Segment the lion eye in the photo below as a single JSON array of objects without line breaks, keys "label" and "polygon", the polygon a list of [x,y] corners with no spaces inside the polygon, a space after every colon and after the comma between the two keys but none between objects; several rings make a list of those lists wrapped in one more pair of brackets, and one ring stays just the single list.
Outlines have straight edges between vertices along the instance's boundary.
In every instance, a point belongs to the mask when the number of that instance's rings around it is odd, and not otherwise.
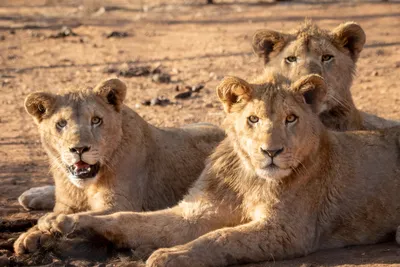
[{"label": "lion eye", "polygon": [[252,115],[248,117],[248,121],[253,124],[257,123],[259,120],[260,119],[256,116]]},{"label": "lion eye", "polygon": [[67,121],[63,119],[61,120],[56,123],[56,127],[59,129],[60,129],[64,128],[67,124]]},{"label": "lion eye", "polygon": [[293,56],[290,56],[286,58],[285,59],[287,63],[292,63],[297,62],[297,57]]},{"label": "lion eye", "polygon": [[323,55],[321,59],[323,63],[324,62],[327,62],[333,59],[335,57],[333,55],[325,54],[327,55]]},{"label": "lion eye", "polygon": [[292,114],[290,116],[289,114],[286,118],[285,122],[287,123],[291,123],[295,122],[298,118],[296,115]]},{"label": "lion eye", "polygon": [[102,123],[102,119],[98,117],[93,117],[91,120],[92,125],[100,125]]}]

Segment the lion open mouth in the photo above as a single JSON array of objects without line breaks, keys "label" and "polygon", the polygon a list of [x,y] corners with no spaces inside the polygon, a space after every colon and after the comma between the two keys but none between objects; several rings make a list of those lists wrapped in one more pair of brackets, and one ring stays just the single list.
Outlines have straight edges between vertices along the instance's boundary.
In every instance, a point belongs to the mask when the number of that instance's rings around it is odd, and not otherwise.
[{"label": "lion open mouth", "polygon": [[100,168],[100,164],[98,161],[97,163],[93,165],[88,164],[84,161],[80,161],[76,163],[67,167],[68,171],[74,176],[77,178],[81,179],[94,178],[97,174]]}]

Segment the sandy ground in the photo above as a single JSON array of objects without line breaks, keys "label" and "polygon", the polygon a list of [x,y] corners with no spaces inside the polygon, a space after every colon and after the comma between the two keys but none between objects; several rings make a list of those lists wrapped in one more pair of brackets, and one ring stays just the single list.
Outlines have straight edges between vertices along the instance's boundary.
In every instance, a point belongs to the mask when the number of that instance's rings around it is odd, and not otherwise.
[{"label": "sandy ground", "polygon": [[[2,0],[0,4],[0,219],[0,265],[16,264],[15,258],[8,262],[5,255],[10,256],[13,241],[23,229],[32,224],[30,220],[38,218],[43,212],[27,212],[18,205],[17,198],[25,190],[31,187],[53,183],[48,171],[47,158],[40,144],[36,127],[24,110],[23,101],[26,95],[36,90],[56,91],[60,88],[79,85],[93,86],[102,79],[111,76],[110,69],[134,66],[156,68],[171,75],[171,83],[157,83],[152,80],[152,75],[139,77],[122,78],[128,86],[127,104],[133,108],[149,122],[159,126],[176,126],[188,123],[206,121],[218,124],[223,120],[223,112],[213,90],[224,75],[235,75],[246,78],[254,77],[262,71],[262,62],[252,54],[250,43],[252,34],[257,29],[266,28],[288,30],[302,23],[305,17],[310,17],[322,27],[333,28],[343,21],[357,21],[367,33],[367,43],[358,63],[358,71],[352,91],[356,104],[361,109],[390,119],[400,119],[400,2],[366,2],[308,1],[276,4],[253,1],[217,1],[216,5],[207,6],[200,0],[128,0],[122,1]],[[400,248],[393,243],[324,251],[297,260],[256,265],[264,266],[400,266]],[[186,100],[174,100],[177,85],[182,92],[183,87],[204,84],[206,88]],[[166,106],[144,106],[141,102],[156,97],[166,97],[174,103]],[[62,38],[52,38],[64,25],[69,27],[78,35]],[[127,36],[123,38],[106,38],[113,31],[126,32]]]}]

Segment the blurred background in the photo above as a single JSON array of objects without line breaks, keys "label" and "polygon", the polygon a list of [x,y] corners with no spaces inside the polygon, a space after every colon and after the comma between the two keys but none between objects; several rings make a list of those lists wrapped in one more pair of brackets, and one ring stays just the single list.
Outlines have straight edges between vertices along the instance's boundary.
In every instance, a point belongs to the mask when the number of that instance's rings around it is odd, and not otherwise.
[{"label": "blurred background", "polygon": [[[263,71],[263,63],[252,53],[251,44],[252,34],[258,29],[268,28],[277,30],[288,31],[299,26],[306,18],[310,18],[322,28],[331,29],[346,21],[357,21],[367,33],[367,42],[358,62],[358,69],[352,90],[356,105],[362,110],[392,119],[400,120],[400,1],[308,1],[294,0],[290,1],[222,0],[82,0],[0,0],[0,267],[2,254],[11,257],[12,243],[27,222],[32,222],[42,213],[26,212],[17,203],[18,195],[30,187],[53,183],[48,171],[47,158],[41,147],[36,125],[26,113],[23,106],[24,98],[33,91],[46,90],[55,92],[61,88],[76,86],[94,86],[105,77],[118,76],[129,86],[126,103],[152,124],[159,126],[175,126],[202,121],[220,124],[225,116],[215,94],[215,87],[225,75],[235,75],[249,80]],[[392,244],[356,250],[340,250],[332,254],[318,254],[312,261],[325,260],[332,266],[339,264],[371,266],[388,266],[400,258],[400,249]],[[16,222],[17,227],[11,229],[3,221]],[[308,260],[301,262],[289,262],[287,266],[299,266]]]}]

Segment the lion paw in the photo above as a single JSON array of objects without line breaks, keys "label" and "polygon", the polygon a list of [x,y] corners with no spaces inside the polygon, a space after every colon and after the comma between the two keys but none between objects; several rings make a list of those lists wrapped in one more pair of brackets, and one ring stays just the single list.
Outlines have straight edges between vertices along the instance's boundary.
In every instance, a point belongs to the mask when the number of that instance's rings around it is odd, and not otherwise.
[{"label": "lion paw", "polygon": [[184,248],[184,246],[176,246],[178,247],[166,248],[160,249],[154,252],[149,258],[146,263],[146,266],[151,267],[172,267],[176,266],[185,267],[202,267],[207,265],[203,264],[199,258],[195,258],[190,255],[189,250]]},{"label": "lion paw", "polygon": [[64,235],[67,235],[71,233],[76,229],[77,221],[77,217],[74,215],[68,215],[62,214],[50,213],[40,218],[38,222],[38,226],[39,230],[45,233],[60,233]]},{"label": "lion paw", "polygon": [[53,210],[55,203],[55,186],[44,186],[42,187],[37,187],[31,188],[20,195],[18,199],[19,202],[22,207],[27,210]]},{"label": "lion paw", "polygon": [[39,230],[37,226],[34,226],[34,227],[19,236],[19,238],[15,241],[14,246],[14,250],[17,255],[21,255],[21,254],[34,252],[36,251],[46,243],[51,237],[48,233],[44,233]]}]

